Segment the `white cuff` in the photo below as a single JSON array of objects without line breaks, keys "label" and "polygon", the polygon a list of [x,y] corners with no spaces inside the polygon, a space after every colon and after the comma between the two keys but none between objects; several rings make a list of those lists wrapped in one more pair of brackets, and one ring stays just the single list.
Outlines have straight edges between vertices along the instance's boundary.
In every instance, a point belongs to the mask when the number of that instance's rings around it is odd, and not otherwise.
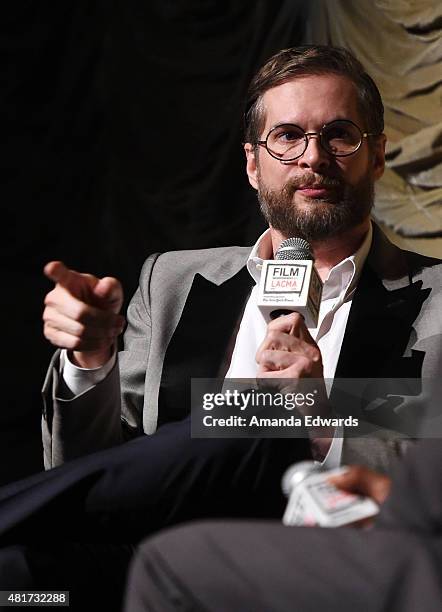
[{"label": "white cuff", "polygon": [[116,359],[116,352],[114,347],[111,358],[102,366],[97,368],[91,369],[82,368],[75,365],[71,362],[68,356],[67,350],[63,349],[60,356],[60,373],[65,386],[74,397],[79,395],[104,380],[114,366]]}]

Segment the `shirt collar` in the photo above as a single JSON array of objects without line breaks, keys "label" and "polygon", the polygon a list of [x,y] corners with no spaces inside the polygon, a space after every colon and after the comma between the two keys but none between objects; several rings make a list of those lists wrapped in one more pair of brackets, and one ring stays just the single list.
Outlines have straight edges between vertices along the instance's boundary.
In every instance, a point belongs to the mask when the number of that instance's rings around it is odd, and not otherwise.
[{"label": "shirt collar", "polygon": [[247,269],[257,285],[259,283],[262,266],[262,262],[266,259],[273,259],[273,251],[270,230],[269,227],[258,239],[252,249],[247,262]]},{"label": "shirt collar", "polygon": [[360,246],[356,252],[337,264],[331,269],[327,278],[324,283],[323,289],[322,300],[340,298],[339,302],[342,302],[353,294],[359,280],[363,266],[370,250],[372,239],[372,226],[370,222],[369,228]]},{"label": "shirt collar", "polygon": [[[343,260],[334,266],[330,271],[323,288],[322,300],[330,299],[334,299],[340,296],[342,300],[349,297],[354,291],[358,282],[363,267],[371,246],[373,232],[371,222],[368,231],[358,250],[352,255]],[[247,262],[247,268],[255,283],[259,283],[263,259],[273,259],[273,254],[270,229],[267,229],[258,239],[252,249]]]}]

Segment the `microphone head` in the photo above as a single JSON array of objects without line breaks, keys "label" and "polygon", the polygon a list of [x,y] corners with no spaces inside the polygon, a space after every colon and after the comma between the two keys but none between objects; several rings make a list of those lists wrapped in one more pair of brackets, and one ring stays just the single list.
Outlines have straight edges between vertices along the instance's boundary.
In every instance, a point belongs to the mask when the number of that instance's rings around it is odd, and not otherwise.
[{"label": "microphone head", "polygon": [[305,239],[298,237],[292,237],[283,241],[275,255],[275,259],[280,260],[314,260],[314,258],[309,243]]}]

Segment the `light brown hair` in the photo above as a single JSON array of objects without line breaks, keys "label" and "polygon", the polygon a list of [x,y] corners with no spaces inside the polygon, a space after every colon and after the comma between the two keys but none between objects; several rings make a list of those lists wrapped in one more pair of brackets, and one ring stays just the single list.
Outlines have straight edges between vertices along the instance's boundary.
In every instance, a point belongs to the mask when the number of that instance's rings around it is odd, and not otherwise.
[{"label": "light brown hair", "polygon": [[259,139],[265,122],[265,116],[262,106],[262,99],[265,92],[298,76],[306,76],[330,74],[336,74],[346,77],[356,85],[358,96],[358,106],[359,110],[366,121],[366,125],[359,127],[376,134],[382,134],[384,127],[384,109],[381,97],[378,89],[372,78],[368,75],[360,62],[345,48],[321,45],[305,45],[281,50],[270,58],[258,72],[251,82],[248,91],[244,117],[245,123],[245,141],[255,145]]}]

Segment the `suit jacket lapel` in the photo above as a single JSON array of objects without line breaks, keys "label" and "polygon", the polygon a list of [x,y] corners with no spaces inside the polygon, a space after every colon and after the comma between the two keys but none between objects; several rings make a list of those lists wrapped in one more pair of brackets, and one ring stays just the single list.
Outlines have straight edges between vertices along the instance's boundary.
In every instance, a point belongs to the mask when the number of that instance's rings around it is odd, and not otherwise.
[{"label": "suit jacket lapel", "polygon": [[422,290],[421,282],[413,282],[411,272],[404,251],[390,243],[378,228],[374,225],[373,242],[353,299],[335,375],[336,378],[419,377],[423,358],[419,353],[407,353],[407,349],[414,338],[413,324],[419,313],[423,302],[428,297],[428,290]]},{"label": "suit jacket lapel", "polygon": [[240,317],[248,295],[253,284],[253,280],[244,265],[247,259],[243,251],[241,255],[243,267],[231,276],[224,270],[206,268],[203,272],[206,277],[198,273],[194,276],[193,282],[178,324],[169,344],[165,356],[158,402],[158,425],[185,417],[190,412],[190,388],[191,378],[213,378],[217,376],[234,329]]}]

